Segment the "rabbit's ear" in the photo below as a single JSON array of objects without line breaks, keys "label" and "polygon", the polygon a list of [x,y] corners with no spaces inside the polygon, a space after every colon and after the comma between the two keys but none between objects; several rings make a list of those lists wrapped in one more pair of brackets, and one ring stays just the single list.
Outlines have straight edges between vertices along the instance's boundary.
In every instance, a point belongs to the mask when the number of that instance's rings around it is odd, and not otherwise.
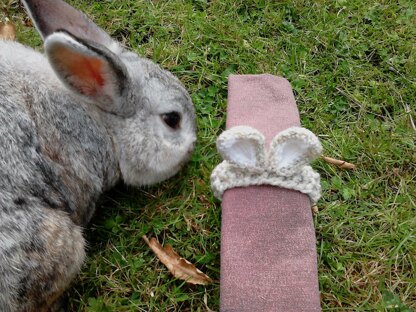
[{"label": "rabbit's ear", "polygon": [[77,37],[98,43],[106,47],[110,50],[116,53],[121,51],[119,44],[115,41],[102,29],[94,23],[83,13],[74,8],[62,0],[24,0],[22,1],[43,39],[58,30],[63,29],[73,34]]},{"label": "rabbit's ear", "polygon": [[304,128],[298,127],[292,127],[281,132],[272,140],[269,155],[270,165],[277,171],[284,175],[290,175],[296,172],[299,167],[306,165],[321,154],[322,148],[318,138],[310,131]]},{"label": "rabbit's ear", "polygon": [[64,84],[73,91],[99,106],[102,110],[116,114],[122,111],[126,112],[126,108],[121,106],[125,102],[119,100],[127,86],[129,80],[125,66],[115,54],[103,47],[77,38],[68,33],[62,31],[54,33],[47,38],[45,42],[45,50],[51,65],[57,75]]},{"label": "rabbit's ear", "polygon": [[260,132],[253,128],[244,126],[237,126],[223,132],[217,140],[217,148],[223,159],[231,163],[240,167],[257,168],[263,167],[265,157],[264,152],[264,137]]}]

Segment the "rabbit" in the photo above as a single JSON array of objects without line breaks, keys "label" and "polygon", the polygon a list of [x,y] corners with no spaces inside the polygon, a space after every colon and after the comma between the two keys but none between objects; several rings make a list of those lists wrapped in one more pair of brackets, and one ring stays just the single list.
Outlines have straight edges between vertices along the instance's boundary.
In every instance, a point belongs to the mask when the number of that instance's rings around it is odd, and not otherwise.
[{"label": "rabbit", "polygon": [[60,298],[80,270],[85,258],[85,243],[82,231],[93,215],[98,196],[121,181],[128,185],[137,186],[155,184],[176,174],[190,158],[196,142],[195,110],[190,96],[178,79],[148,59],[142,58],[124,48],[82,13],[61,0],[27,0],[22,2],[44,41],[45,55],[14,41],[0,41],[0,312],[56,311],[60,308]]}]

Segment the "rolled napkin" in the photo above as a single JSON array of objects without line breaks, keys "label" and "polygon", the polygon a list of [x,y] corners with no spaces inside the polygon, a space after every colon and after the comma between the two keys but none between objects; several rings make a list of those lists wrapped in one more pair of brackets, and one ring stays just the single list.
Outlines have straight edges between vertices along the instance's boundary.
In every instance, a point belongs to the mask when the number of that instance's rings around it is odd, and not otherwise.
[{"label": "rolled napkin", "polygon": [[[218,197],[222,197],[221,271],[220,288],[220,307],[222,312],[313,311],[320,311],[320,300],[318,284],[316,242],[311,210],[311,201],[317,200],[316,188],[301,192],[296,190],[267,185],[258,185],[229,188],[236,184],[225,182],[215,169],[213,174],[212,181]],[[256,179],[273,176],[274,173],[264,173],[267,166],[276,169],[270,161],[264,161],[261,150],[276,145],[273,138],[282,131],[300,125],[299,115],[290,84],[285,79],[270,75],[230,75],[228,89],[227,129],[248,130],[248,135],[259,139],[260,149],[253,148],[244,144],[236,149],[243,149],[242,156],[235,161],[242,166],[248,165]],[[243,158],[248,154],[256,154],[259,150],[259,161],[252,163],[251,157]],[[286,175],[286,171],[279,168],[277,180]],[[215,179],[227,187],[215,187]],[[233,168],[234,159],[227,159]],[[252,128],[256,129],[259,133],[253,134]],[[219,148],[227,145],[219,142]],[[306,175],[310,176],[308,167]]]}]

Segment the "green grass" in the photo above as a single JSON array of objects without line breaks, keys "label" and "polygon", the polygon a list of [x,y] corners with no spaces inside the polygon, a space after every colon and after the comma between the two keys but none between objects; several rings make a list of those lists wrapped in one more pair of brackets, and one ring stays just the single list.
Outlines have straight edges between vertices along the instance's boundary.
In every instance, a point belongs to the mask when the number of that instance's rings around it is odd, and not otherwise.
[{"label": "green grass", "polygon": [[[356,163],[359,169],[345,172],[318,160],[313,164],[322,176],[323,196],[318,204],[320,211],[315,217],[321,298],[323,311],[409,311],[416,308],[416,163],[415,143],[416,133],[411,124],[411,118],[416,119],[416,6],[413,0],[289,1],[176,0],[166,1],[97,1],[73,0],[72,4],[87,12],[98,24],[139,54],[146,56],[170,70],[182,80],[192,95],[198,114],[198,144],[190,165],[176,177],[158,186],[139,190],[120,186],[105,196],[87,234],[89,242],[88,259],[81,274],[70,292],[73,311],[205,311],[204,295],[211,309],[219,310],[219,283],[208,286],[190,286],[173,279],[141,239],[142,234],[151,233],[164,243],[169,242],[178,252],[216,280],[219,280],[220,203],[214,199],[209,184],[209,174],[220,159],[215,150],[215,139],[224,128],[228,74],[270,73],[286,77],[293,85],[303,124],[321,137],[326,155]],[[23,12],[12,4],[9,14],[18,25],[18,39],[35,47],[42,43],[33,29],[22,25]]]}]

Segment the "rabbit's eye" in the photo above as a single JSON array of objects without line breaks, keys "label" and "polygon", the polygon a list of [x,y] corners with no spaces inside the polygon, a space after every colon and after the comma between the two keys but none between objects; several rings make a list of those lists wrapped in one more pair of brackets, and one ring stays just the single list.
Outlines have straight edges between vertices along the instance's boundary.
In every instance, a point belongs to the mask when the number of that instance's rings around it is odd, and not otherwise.
[{"label": "rabbit's eye", "polygon": [[171,113],[162,114],[161,116],[166,125],[175,130],[179,128],[181,119],[181,115],[177,112],[169,112]]}]

